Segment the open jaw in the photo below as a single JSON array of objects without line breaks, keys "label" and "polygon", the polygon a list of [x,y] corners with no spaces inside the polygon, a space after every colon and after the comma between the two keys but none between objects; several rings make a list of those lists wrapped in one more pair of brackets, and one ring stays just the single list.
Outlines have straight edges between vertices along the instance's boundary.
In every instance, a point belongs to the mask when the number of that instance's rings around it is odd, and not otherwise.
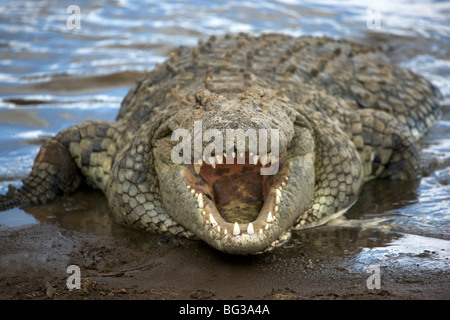
[{"label": "open jaw", "polygon": [[286,240],[290,230],[301,216],[309,207],[313,196],[315,180],[314,151],[310,136],[303,134],[302,136],[289,139],[290,143],[282,143],[275,153],[270,149],[267,154],[253,155],[247,147],[244,152],[225,150],[219,155],[210,156],[205,158],[205,154],[211,154],[202,149],[203,158],[176,163],[170,157],[173,144],[169,139],[158,139],[153,147],[154,169],[158,177],[158,187],[165,213],[186,230],[211,246],[223,252],[242,255],[263,252]]},{"label": "open jaw", "polygon": [[[271,157],[270,154],[261,156],[255,156],[251,154],[241,154],[241,158],[245,156],[245,162],[233,153],[233,159],[225,161],[219,156],[209,158],[194,165],[185,165],[186,170],[182,170],[182,175],[185,186],[185,190],[195,202],[195,228],[194,233],[200,236],[206,242],[222,251],[237,254],[244,254],[260,252],[267,248],[275,241],[282,237],[287,230],[291,227],[296,217],[286,211],[286,207],[292,204],[292,209],[296,206],[292,202],[292,188],[288,188],[293,161],[282,157]],[[275,163],[279,168],[278,173],[271,175],[262,175],[260,169],[269,167]]]}]

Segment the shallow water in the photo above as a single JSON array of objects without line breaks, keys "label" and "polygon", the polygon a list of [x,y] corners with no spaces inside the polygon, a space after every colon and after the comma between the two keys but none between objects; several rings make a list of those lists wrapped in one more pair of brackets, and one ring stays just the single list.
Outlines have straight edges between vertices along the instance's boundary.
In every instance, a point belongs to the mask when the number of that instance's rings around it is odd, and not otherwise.
[{"label": "shallow water", "polygon": [[[386,256],[395,256],[398,262],[406,267],[415,265],[422,254],[431,257],[421,268],[449,269],[450,241],[450,3],[443,1],[385,1],[367,2],[327,0],[315,1],[280,0],[276,1],[230,1],[218,4],[202,1],[175,2],[118,0],[114,1],[76,1],[80,11],[80,29],[69,29],[67,22],[72,13],[65,11],[74,1],[14,0],[0,4],[0,192],[5,193],[9,183],[18,186],[29,171],[42,140],[69,126],[88,120],[114,120],[122,99],[134,82],[157,63],[162,62],[172,48],[181,45],[195,45],[199,39],[206,39],[211,35],[239,32],[258,34],[265,32],[279,32],[295,35],[325,35],[378,44],[390,49],[392,60],[425,76],[441,90],[444,96],[444,116],[422,142],[424,175],[420,181],[410,182],[375,181],[367,184],[359,201],[342,219],[316,230],[295,233],[287,248],[281,251],[279,259],[287,259],[297,252],[293,249],[297,244],[303,251],[312,250],[351,257],[348,265],[350,269],[373,263],[380,264]],[[71,206],[72,201],[89,201],[89,194],[82,194],[66,205],[64,210],[77,213],[69,216],[53,212],[52,206],[24,211],[15,209],[0,213],[0,225],[15,226],[56,220],[67,228],[102,234],[114,234],[114,224],[104,210],[85,210],[90,205]]]}]

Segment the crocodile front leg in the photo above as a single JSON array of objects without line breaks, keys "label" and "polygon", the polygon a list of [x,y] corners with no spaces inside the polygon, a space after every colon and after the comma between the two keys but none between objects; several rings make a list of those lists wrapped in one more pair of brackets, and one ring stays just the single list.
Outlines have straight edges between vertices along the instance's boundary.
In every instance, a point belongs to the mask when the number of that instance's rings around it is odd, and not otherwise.
[{"label": "crocodile front leg", "polygon": [[412,180],[417,178],[420,174],[420,166],[418,153],[408,129],[397,119],[393,116],[383,111],[370,109],[365,110],[363,109],[352,114],[351,120],[353,124],[350,128],[352,139],[360,154],[364,165],[365,180],[368,181],[379,177],[395,180]]},{"label": "crocodile front leg", "polygon": [[116,124],[107,122],[85,122],[62,131],[42,145],[33,165],[32,170],[19,189],[10,186],[6,195],[0,195],[0,210],[6,210],[13,207],[24,207],[48,203],[75,190],[83,180],[92,186],[103,191],[109,178],[109,172],[114,161],[119,135]]},{"label": "crocodile front leg", "polygon": [[371,109],[340,113],[340,122],[324,114],[312,112],[308,118],[314,128],[316,147],[316,155],[315,172],[316,180],[314,194],[310,207],[300,218],[295,228],[308,227],[325,223],[332,218],[344,213],[356,200],[365,182],[379,177],[397,180],[415,179],[419,173],[419,158],[411,137],[405,126],[393,116],[383,111]]},{"label": "crocodile front leg", "polygon": [[314,194],[312,200],[308,209],[300,216],[294,229],[298,229],[323,224],[335,217],[344,213],[356,200],[364,184],[364,176],[363,163],[357,150],[347,134],[342,131],[332,119],[319,113],[312,112],[306,117],[314,129],[315,151],[315,179]]},{"label": "crocodile front leg", "polygon": [[6,210],[15,207],[24,207],[48,203],[54,200],[58,197],[69,193],[76,189],[82,180],[80,172],[69,152],[56,138],[51,138],[42,145],[38,154],[35,159],[31,172],[28,177],[23,180],[22,186],[18,189],[10,185],[6,195],[0,195],[0,210]]}]

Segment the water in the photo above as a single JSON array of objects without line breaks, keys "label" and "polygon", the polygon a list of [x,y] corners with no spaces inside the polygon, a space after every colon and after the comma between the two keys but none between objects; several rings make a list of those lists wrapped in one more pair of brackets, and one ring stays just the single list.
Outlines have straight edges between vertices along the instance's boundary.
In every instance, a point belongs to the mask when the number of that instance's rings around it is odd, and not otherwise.
[{"label": "water", "polygon": [[[347,250],[354,253],[354,264],[380,260],[387,255],[396,255],[407,264],[411,262],[410,258],[427,252],[435,252],[429,268],[449,268],[450,245],[450,3],[445,1],[341,1],[333,0],[311,1],[289,0],[267,1],[232,1],[212,3],[208,1],[171,2],[127,0],[77,1],[80,12],[80,29],[70,29],[73,11],[66,12],[72,1],[26,0],[7,0],[0,3],[0,192],[5,193],[9,183],[18,186],[29,171],[43,138],[50,136],[67,127],[88,120],[113,120],[123,98],[133,83],[165,58],[171,49],[180,45],[196,45],[198,39],[206,39],[211,35],[240,32],[255,34],[266,32],[279,32],[294,35],[326,35],[336,38],[343,37],[367,43],[376,43],[390,49],[392,60],[425,76],[444,93],[444,114],[431,133],[422,141],[424,176],[419,182],[402,182],[376,181],[367,185],[358,203],[340,220],[321,230],[352,230],[352,236],[323,236],[330,242],[348,241],[361,232],[366,235]],[[34,208],[32,215],[18,208],[0,213],[0,224],[11,226],[38,223],[42,220]],[[292,243],[309,241],[307,233],[294,235]],[[311,243],[318,244],[315,237]]]}]

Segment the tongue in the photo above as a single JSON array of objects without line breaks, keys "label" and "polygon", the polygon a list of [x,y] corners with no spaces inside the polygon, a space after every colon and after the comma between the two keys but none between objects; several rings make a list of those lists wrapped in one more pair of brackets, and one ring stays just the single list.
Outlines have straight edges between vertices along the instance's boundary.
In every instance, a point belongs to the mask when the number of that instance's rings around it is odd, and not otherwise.
[{"label": "tongue", "polygon": [[209,185],[213,187],[214,201],[217,209],[226,222],[230,222],[247,223],[255,220],[258,216],[263,205],[264,200],[263,195],[263,178],[260,174],[260,166],[250,165],[225,165],[217,165],[215,170],[209,166],[203,166],[200,173],[203,179],[207,181]]}]

